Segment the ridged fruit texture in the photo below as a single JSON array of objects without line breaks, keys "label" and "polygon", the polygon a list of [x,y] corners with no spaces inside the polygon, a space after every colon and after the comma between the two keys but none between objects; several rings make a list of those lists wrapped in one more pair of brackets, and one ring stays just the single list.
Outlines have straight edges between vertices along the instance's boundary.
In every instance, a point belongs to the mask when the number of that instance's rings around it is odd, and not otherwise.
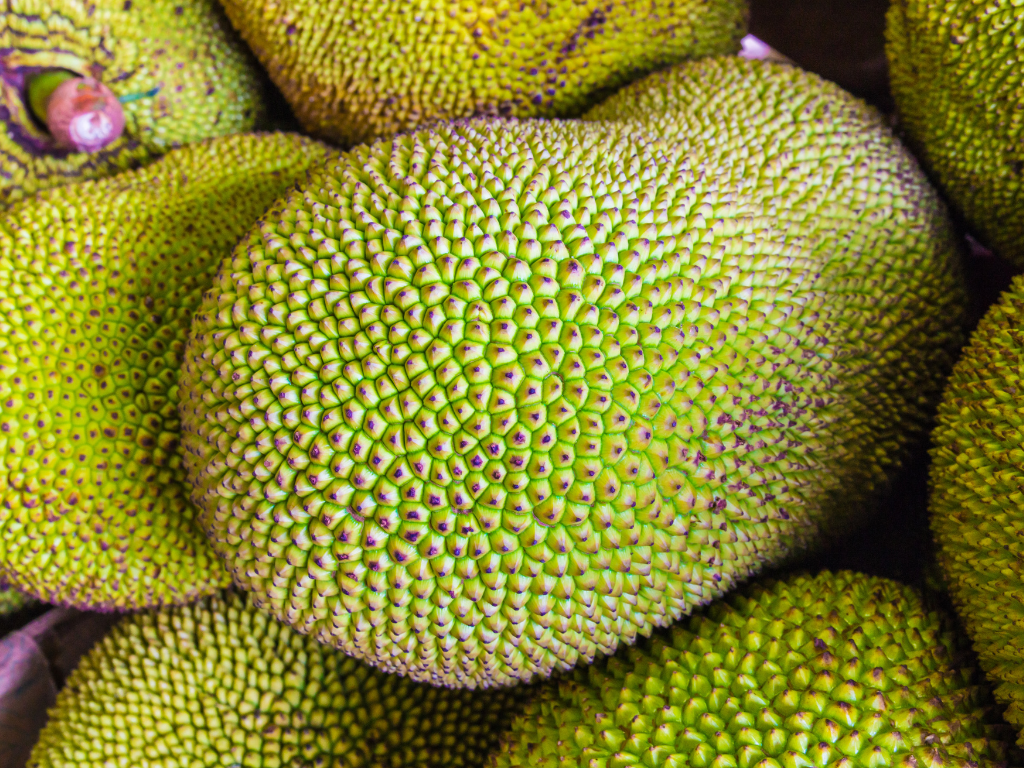
[{"label": "ridged fruit texture", "polygon": [[[835,457],[843,472],[814,480],[830,490],[830,513],[822,523],[837,535],[857,522],[867,500],[902,456],[905,446],[931,424],[931,414],[963,338],[943,310],[959,316],[963,297],[962,278],[948,270],[955,263],[947,219],[914,160],[893,136],[881,114],[832,83],[789,64],[715,56],[655,73],[618,93],[585,115],[586,120],[607,120],[677,144],[676,152],[716,156],[727,169],[731,194],[784,228],[786,239],[848,270],[861,253],[877,254],[872,274],[840,279],[833,287],[857,294],[840,314],[851,313],[829,332],[846,335],[839,360],[849,359],[851,370],[837,376],[836,386],[843,388],[845,416],[829,425],[828,450],[841,450],[846,458]],[[924,236],[945,265],[938,283],[926,277],[918,298],[896,308],[884,294],[900,292],[900,277],[885,272],[889,257],[896,263],[920,247],[913,242]],[[888,371],[866,386],[851,371],[872,364]],[[904,348],[917,350],[919,363],[901,359]],[[845,279],[867,282],[858,287],[839,288]],[[868,312],[873,319],[865,321],[857,312]],[[947,310],[927,304],[938,300]],[[908,221],[916,222],[907,232],[903,228]],[[895,205],[899,218],[889,218]]]},{"label": "ridged fruit texture", "polygon": [[32,600],[22,593],[14,589],[0,585],[0,616],[8,615],[19,611],[27,607],[32,604]]},{"label": "ridged fruit texture", "polygon": [[[78,180],[108,176],[149,161],[171,149],[184,144],[252,129],[264,108],[257,66],[213,0],[9,0],[0,5],[0,206],[39,190]],[[117,97],[146,94],[159,87],[157,94],[123,104],[126,126],[122,138],[96,154],[72,153],[56,149],[47,131],[30,115],[25,97],[26,78],[43,68],[61,68],[102,81]]]},{"label": "ridged fruit texture", "polygon": [[1004,765],[1005,745],[1000,741],[969,671],[952,665],[953,641],[935,613],[927,613],[913,590],[891,581],[845,572],[825,573],[758,585],[692,619],[687,628],[679,627],[558,682],[530,704],[514,724],[488,768],[674,768],[693,767],[788,768],[831,766],[838,768],[971,768]]},{"label": "ridged fruit texture", "polygon": [[547,0],[527,3],[491,0],[404,2],[365,2],[361,0],[311,0],[283,3],[266,0],[221,0],[230,18],[286,97],[305,129],[320,137],[351,145],[395,134],[433,120],[485,115],[562,117],[577,115],[616,88],[653,70],[690,58],[737,51],[746,26],[747,0]]},{"label": "ridged fruit texture", "polygon": [[60,694],[28,764],[29,768],[108,768],[115,765],[142,768],[240,766],[266,768],[362,767],[369,768],[469,768],[481,765],[521,705],[525,690],[480,693],[437,689],[383,673],[297,633],[251,607],[243,596],[229,594],[173,609],[126,617],[83,659]]},{"label": "ridged fruit texture", "polygon": [[[258,604],[299,629],[386,669],[442,685],[506,685],[572,666],[677,619],[751,574],[800,550],[886,473],[939,383],[960,310],[956,260],[943,212],[908,156],[874,121],[851,125],[835,142],[819,138],[781,158],[749,156],[744,134],[708,117],[706,141],[682,150],[610,123],[481,119],[401,136],[353,150],[272,209],[225,265],[196,315],[182,371],[183,446],[194,498],[217,549]],[[822,200],[817,216],[788,220],[772,213],[814,194]],[[776,198],[747,193],[749,176],[761,174]],[[820,121],[800,108],[776,121]]]},{"label": "ridged fruit texture", "polygon": [[1024,266],[1024,118],[1024,58],[1018,44],[1024,33],[1024,6],[1012,0],[895,0],[889,8],[886,35],[892,91],[898,107],[901,127],[922,163],[982,241],[1019,266]]},{"label": "ridged fruit texture", "polygon": [[134,608],[185,601],[224,585],[230,579],[197,525],[183,485],[184,471],[179,454],[178,373],[192,313],[220,263],[267,206],[327,157],[327,147],[295,135],[241,134],[177,150],[143,170],[39,193],[0,214],[0,579],[47,602],[96,608]]},{"label": "ridged fruit texture", "polygon": [[1024,597],[1024,582],[1020,538],[1024,520],[1019,493],[1024,479],[1024,421],[1021,392],[1022,357],[1024,353],[1024,281],[1019,276],[979,325],[953,373],[938,414],[938,424],[933,434],[931,519],[948,587],[984,668],[996,685],[995,696],[1006,708],[1006,718],[1019,729],[1024,729]]}]

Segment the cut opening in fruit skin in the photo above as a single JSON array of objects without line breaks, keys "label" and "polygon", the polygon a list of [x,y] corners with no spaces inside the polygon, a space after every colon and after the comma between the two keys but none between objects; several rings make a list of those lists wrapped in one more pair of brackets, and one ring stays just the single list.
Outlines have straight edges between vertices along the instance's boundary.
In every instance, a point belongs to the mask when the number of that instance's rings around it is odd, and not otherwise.
[{"label": "cut opening in fruit skin", "polygon": [[68,151],[56,149],[44,121],[36,118],[29,107],[26,84],[29,79],[48,68],[36,66],[15,66],[0,55],[0,127],[18,147],[33,156],[53,155],[59,157],[67,155]]},{"label": "cut opening in fruit skin", "polygon": [[57,87],[68,80],[81,78],[83,76],[71,70],[60,68],[42,69],[26,76],[24,86],[24,99],[28,107],[30,115],[42,128],[47,129],[47,105],[52,94]]},{"label": "cut opening in fruit skin", "polygon": [[[108,148],[124,133],[126,117],[122,105],[127,99],[118,98],[99,78],[103,75],[96,67],[77,67],[66,62],[42,63],[27,63],[14,56],[5,56],[0,52],[0,130],[23,151],[34,157],[66,158],[76,154],[93,154]],[[145,92],[127,100],[150,96]]]}]

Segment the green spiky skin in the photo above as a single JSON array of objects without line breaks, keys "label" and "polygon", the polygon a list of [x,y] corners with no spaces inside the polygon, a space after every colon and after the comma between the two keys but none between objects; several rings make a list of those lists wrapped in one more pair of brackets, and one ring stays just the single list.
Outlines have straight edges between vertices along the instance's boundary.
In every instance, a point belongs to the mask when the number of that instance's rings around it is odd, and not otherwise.
[{"label": "green spiky skin", "polygon": [[418,4],[345,0],[292,0],[282,3],[259,0],[221,0],[230,19],[272,76],[307,133],[348,146],[390,136],[431,122],[483,115],[526,117],[575,117],[613,90],[653,70],[690,58],[736,51],[746,29],[747,0],[550,0],[523,2],[500,0],[427,0]]},{"label": "green spiky skin", "polygon": [[239,766],[267,768],[301,768],[355,766],[370,768],[473,768],[482,764],[528,693],[525,689],[483,693],[443,690],[385,674],[291,630],[252,608],[244,597],[231,593],[187,606],[125,617],[80,663],[61,693],[28,763],[29,768],[107,768],[114,765],[141,768]]},{"label": "green spiky skin", "polygon": [[[1019,498],[1024,476],[1024,454],[1022,450],[1021,359],[1024,348],[1024,279],[1018,277],[979,325],[953,373],[938,414],[938,424],[933,434],[931,520],[947,585],[982,665],[994,682],[996,697],[1006,708],[1006,718],[1019,729],[1024,729],[1024,610],[1024,584],[1020,537],[1024,521]],[[1024,735],[1017,741],[1024,747]]]},{"label": "green spiky skin", "polygon": [[973,768],[1003,765],[1006,747],[986,721],[992,718],[969,671],[951,665],[952,637],[942,629],[938,614],[925,612],[914,590],[890,581],[847,572],[825,573],[756,585],[681,626],[566,679],[526,706],[488,768],[674,768],[693,767],[788,768],[831,766],[838,768]]},{"label": "green spiky skin", "polygon": [[20,611],[33,605],[34,601],[23,593],[15,589],[0,585],[0,616],[6,616]]},{"label": "green spiky skin", "polygon": [[1019,267],[1024,265],[1024,114],[1019,106],[1024,100],[1024,64],[1018,46],[1024,31],[1024,10],[1019,3],[981,0],[897,0],[891,4],[887,18],[887,50],[892,91],[899,113],[900,123],[918,157],[952,203],[962,213],[981,240]]},{"label": "green spiky skin", "polygon": [[[817,521],[834,538],[859,522],[865,506],[903,458],[906,448],[930,426],[933,409],[963,339],[956,326],[927,304],[937,300],[959,319],[964,301],[962,278],[955,272],[954,245],[945,212],[909,155],[895,140],[882,114],[832,83],[790,64],[730,57],[711,57],[658,72],[619,92],[584,116],[589,120],[611,120],[680,145],[677,151],[695,153],[722,152],[734,194],[784,226],[787,238],[802,240],[801,248],[811,253],[849,243],[833,265],[849,265],[854,252],[890,247],[910,253],[929,241],[941,256],[943,275],[933,278],[917,273],[925,282],[917,296],[900,308],[858,300],[857,293],[874,295],[903,290],[896,274],[886,274],[883,260],[859,288],[851,285],[845,295],[874,319],[844,324],[850,334],[838,359],[844,366],[834,385],[844,390],[844,416],[829,425],[835,436],[826,443],[845,446],[845,456],[835,456],[820,481],[828,491],[827,514]],[[902,232],[885,222],[891,204],[903,211],[901,218],[921,218],[912,231]],[[887,372],[868,382],[873,360],[878,360]],[[920,363],[899,359],[906,348],[918,350]],[[864,225],[853,235],[848,218],[862,217]],[[860,324],[878,329],[866,334],[857,329]],[[891,232],[898,243],[885,244]]]},{"label": "green spiky skin", "polygon": [[268,205],[328,155],[326,146],[291,134],[240,134],[177,150],[139,171],[43,192],[11,207],[0,218],[0,579],[49,603],[101,609],[136,608],[190,600],[226,584],[228,577],[199,528],[182,483],[185,474],[179,457],[178,370],[191,315],[221,261]]},{"label": "green spiky skin", "polygon": [[[225,264],[195,319],[182,372],[183,447],[201,520],[237,580],[261,606],[292,625],[387,670],[442,685],[503,685],[565,669],[671,622],[765,567],[800,550],[890,465],[938,384],[942,362],[957,341],[960,292],[951,235],[939,205],[914,164],[872,116],[830,140],[821,134],[769,162],[747,153],[749,135],[723,117],[685,151],[611,123],[480,119],[418,132],[353,150],[273,208]],[[818,216],[775,216],[815,194]],[[776,121],[821,124],[821,110],[803,114],[803,103]]]},{"label": "green spiky skin", "polygon": [[[211,138],[254,129],[265,108],[257,65],[236,36],[214,0],[16,0],[10,0],[0,7],[0,208],[33,192],[79,180],[105,177],[149,162],[172,148]],[[51,136],[31,115],[24,91],[31,76],[45,69],[62,69],[101,80],[118,97],[146,94],[158,88],[156,95],[124,103],[125,127],[122,137],[98,153],[72,153],[56,148]]]}]

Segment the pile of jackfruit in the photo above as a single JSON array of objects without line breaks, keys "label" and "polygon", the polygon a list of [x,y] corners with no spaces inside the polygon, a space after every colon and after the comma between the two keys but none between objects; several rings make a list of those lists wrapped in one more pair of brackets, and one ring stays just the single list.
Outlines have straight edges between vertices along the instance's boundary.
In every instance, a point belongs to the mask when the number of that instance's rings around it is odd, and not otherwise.
[{"label": "pile of jackfruit", "polygon": [[[34,768],[653,768],[968,767],[1012,764],[1024,708],[1024,283],[1016,279],[968,339],[966,238],[1024,267],[1024,5],[1018,0],[892,0],[886,33],[895,119],[780,56],[739,55],[749,12],[743,0],[7,0],[0,20],[0,615],[42,604],[125,614],[65,682],[28,762]],[[925,594],[898,582],[852,571],[792,572],[796,560],[868,524],[881,536],[876,509],[915,447],[931,440],[931,518],[942,585]]]}]

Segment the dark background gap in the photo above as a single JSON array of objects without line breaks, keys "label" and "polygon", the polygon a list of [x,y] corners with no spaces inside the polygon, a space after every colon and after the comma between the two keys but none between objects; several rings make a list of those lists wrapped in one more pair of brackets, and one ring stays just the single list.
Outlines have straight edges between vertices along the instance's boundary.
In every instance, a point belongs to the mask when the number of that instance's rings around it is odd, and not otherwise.
[{"label": "dark background gap", "polygon": [[887,112],[894,108],[889,91],[884,44],[885,13],[888,7],[888,0],[751,0],[750,32],[793,60],[802,67],[822,75]]}]

